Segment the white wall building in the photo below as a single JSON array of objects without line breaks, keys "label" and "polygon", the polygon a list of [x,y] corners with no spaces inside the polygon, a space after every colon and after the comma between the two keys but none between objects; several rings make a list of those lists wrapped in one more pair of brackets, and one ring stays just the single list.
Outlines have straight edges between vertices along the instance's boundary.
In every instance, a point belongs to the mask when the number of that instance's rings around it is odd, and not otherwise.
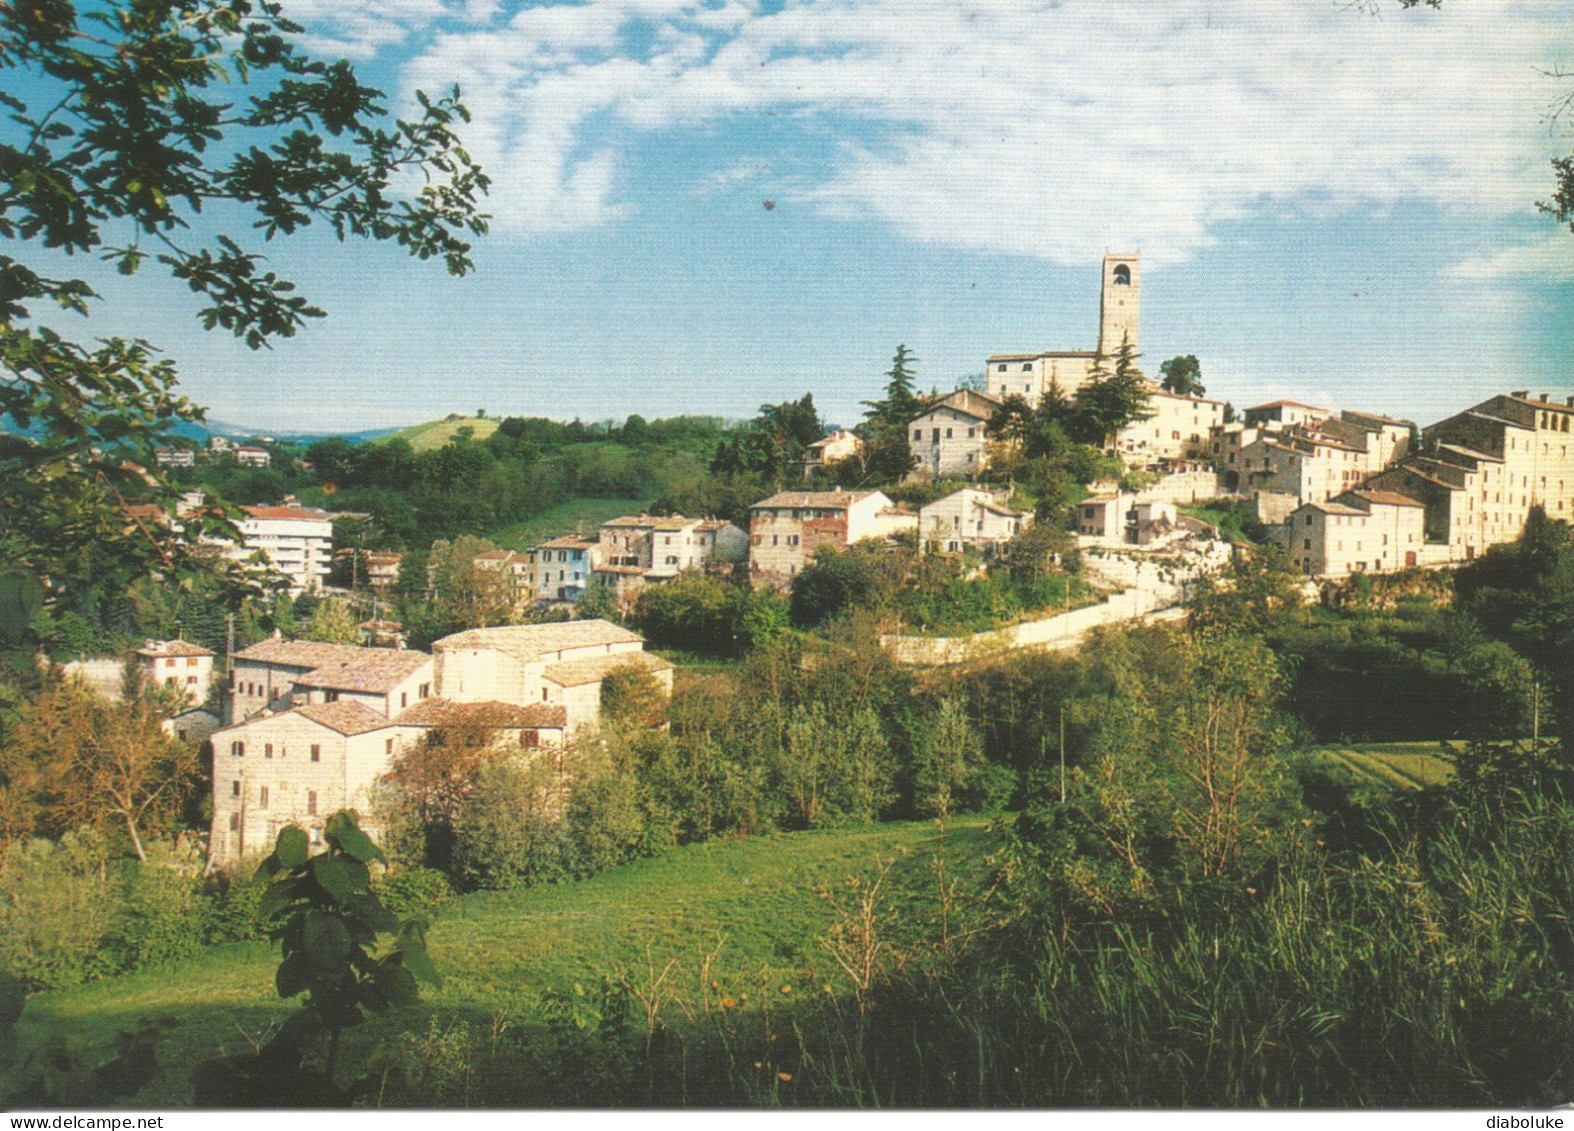
[{"label": "white wall building", "polygon": [[945,553],[958,553],[967,548],[998,548],[1032,524],[1034,515],[1008,507],[994,493],[972,488],[964,488],[921,508],[918,527],[920,548]]},{"label": "white wall building", "polygon": [[986,426],[999,406],[997,398],[968,389],[958,389],[931,406],[908,424],[909,446],[917,460],[916,472],[925,473],[934,478],[971,478],[982,474],[985,464]]}]

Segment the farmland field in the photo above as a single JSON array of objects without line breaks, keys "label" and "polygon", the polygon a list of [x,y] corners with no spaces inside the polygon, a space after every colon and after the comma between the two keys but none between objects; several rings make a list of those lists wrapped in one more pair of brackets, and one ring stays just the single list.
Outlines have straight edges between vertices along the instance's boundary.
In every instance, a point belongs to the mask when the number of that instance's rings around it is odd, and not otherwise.
[{"label": "farmland field", "polygon": [[1323,746],[1319,752],[1322,756],[1352,771],[1357,777],[1407,789],[1412,789],[1443,784],[1453,775],[1452,753],[1458,745],[1444,742],[1420,741]]}]

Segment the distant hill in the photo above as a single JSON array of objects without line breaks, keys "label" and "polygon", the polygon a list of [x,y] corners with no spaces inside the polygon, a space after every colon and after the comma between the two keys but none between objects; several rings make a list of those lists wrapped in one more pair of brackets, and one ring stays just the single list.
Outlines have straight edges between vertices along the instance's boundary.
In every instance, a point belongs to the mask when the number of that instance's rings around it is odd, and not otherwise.
[{"label": "distant hill", "polygon": [[489,437],[498,429],[499,421],[491,418],[465,417],[431,421],[383,434],[376,438],[383,443],[396,438],[406,440],[416,452],[441,448],[453,440],[461,428],[471,428],[473,440],[481,441]]}]

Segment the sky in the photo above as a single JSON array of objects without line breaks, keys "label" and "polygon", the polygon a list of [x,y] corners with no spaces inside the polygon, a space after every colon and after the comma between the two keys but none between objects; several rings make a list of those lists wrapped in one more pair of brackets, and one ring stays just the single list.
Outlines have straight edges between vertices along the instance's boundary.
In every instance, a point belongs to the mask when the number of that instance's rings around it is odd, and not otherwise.
[{"label": "sky", "polygon": [[194,297],[152,275],[106,280],[91,331],[146,336],[178,360],[185,390],[219,419],[275,431],[355,431],[471,412],[596,420],[698,413],[745,419],[762,405],[812,392],[826,422],[852,424],[880,390],[898,342],[916,354],[919,388],[947,390],[982,370],[990,353],[1095,348],[1102,253],[1141,251],[1142,365],[1195,353],[1209,394],[1243,407],[1282,397],[1430,422],[1510,389],[1574,395],[1574,237],[1535,209],[1552,191],[1549,158],[1570,152],[1570,121],[1547,118],[1574,82],[1548,73],[1574,68],[1574,0],[1468,0],[1401,12],[1395,0],[643,0],[284,0],[319,55],[347,58],[399,108],[458,83],[474,118],[463,139],[491,177],[492,232],[476,246],[476,272],[460,280],[388,248],[313,235],[268,246],[271,261],[330,316],[262,354],[196,325]]}]

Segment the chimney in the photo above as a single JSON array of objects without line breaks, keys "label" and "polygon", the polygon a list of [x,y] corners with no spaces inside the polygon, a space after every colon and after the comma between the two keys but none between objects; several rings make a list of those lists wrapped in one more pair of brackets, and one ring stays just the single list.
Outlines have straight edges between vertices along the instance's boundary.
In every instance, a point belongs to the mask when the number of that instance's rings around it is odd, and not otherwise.
[{"label": "chimney", "polygon": [[1549,398],[1549,394],[1543,392],[1540,396],[1540,402],[1544,404],[1548,403]]},{"label": "chimney", "polygon": [[1510,396],[1515,398],[1524,399],[1528,399],[1529,395],[1529,389],[1525,390],[1520,390],[1511,392]]}]

